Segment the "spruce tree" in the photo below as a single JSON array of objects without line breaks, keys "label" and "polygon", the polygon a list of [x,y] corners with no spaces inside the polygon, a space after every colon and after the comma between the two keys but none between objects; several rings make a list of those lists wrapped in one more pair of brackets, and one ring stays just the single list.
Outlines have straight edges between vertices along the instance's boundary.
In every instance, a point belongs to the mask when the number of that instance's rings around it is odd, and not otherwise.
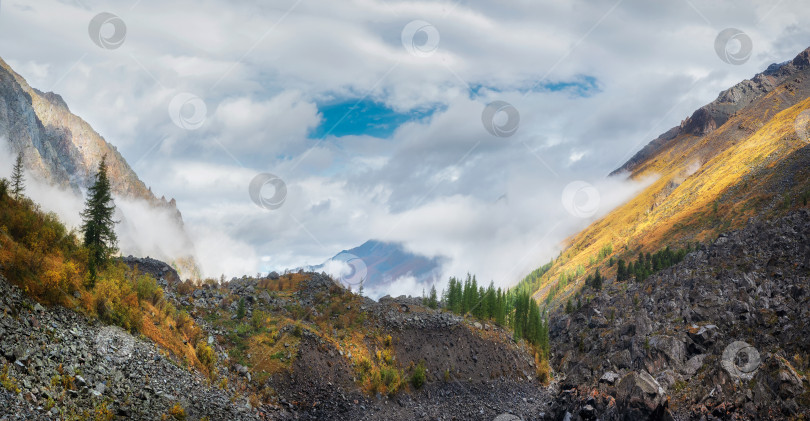
[{"label": "spruce tree", "polygon": [[90,187],[84,210],[81,214],[83,220],[82,231],[84,235],[84,244],[89,250],[88,268],[90,277],[89,281],[91,287],[94,285],[98,269],[104,267],[111,256],[117,252],[117,237],[114,229],[117,222],[113,218],[115,207],[111,193],[111,186],[106,171],[106,161],[103,157],[98,168],[95,183]]},{"label": "spruce tree", "polygon": [[22,153],[18,154],[12,171],[11,180],[12,193],[15,199],[19,200],[22,196],[22,194],[25,188],[24,179],[23,168],[23,157]]},{"label": "spruce tree", "polygon": [[0,200],[1,200],[8,194],[8,190],[9,184],[7,179],[1,177],[0,182]]},{"label": "spruce tree", "polygon": [[532,299],[530,299],[528,317],[525,334],[526,339],[531,343],[537,345],[540,340],[542,328],[538,304]]},{"label": "spruce tree", "polygon": [[435,309],[438,307],[438,298],[436,289],[435,284],[431,286],[430,294],[428,300],[428,307]]},{"label": "spruce tree", "polygon": [[592,282],[592,286],[596,291],[601,290],[602,286],[602,283],[603,279],[598,268],[597,268]]}]

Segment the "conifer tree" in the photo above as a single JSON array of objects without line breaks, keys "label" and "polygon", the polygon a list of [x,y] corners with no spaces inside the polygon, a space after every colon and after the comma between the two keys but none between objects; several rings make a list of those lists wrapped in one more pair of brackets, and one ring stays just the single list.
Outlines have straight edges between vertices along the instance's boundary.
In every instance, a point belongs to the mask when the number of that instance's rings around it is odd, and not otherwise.
[{"label": "conifer tree", "polygon": [[430,293],[427,304],[429,308],[436,309],[438,306],[438,301],[437,292],[434,284],[431,288]]},{"label": "conifer tree", "polygon": [[114,229],[117,222],[113,218],[115,207],[111,193],[111,186],[107,174],[106,160],[102,157],[94,184],[90,187],[84,210],[81,214],[83,221],[81,228],[84,236],[84,244],[89,250],[88,268],[90,273],[89,283],[91,287],[95,284],[96,277],[98,269],[104,267],[111,256],[117,252],[117,237]]},{"label": "conifer tree", "polygon": [[526,339],[533,344],[538,344],[540,340],[542,327],[539,309],[538,305],[535,301],[530,299],[528,318],[526,329]]},{"label": "conifer tree", "polygon": [[8,190],[9,184],[7,179],[1,177],[0,182],[0,200],[1,200],[8,194]]},{"label": "conifer tree", "polygon": [[618,261],[617,268],[617,282],[622,282],[627,279],[626,266],[625,262],[623,259],[619,259]]},{"label": "conifer tree", "polygon": [[21,152],[17,156],[12,172],[11,179],[11,183],[12,193],[15,199],[19,200],[22,196],[22,194],[25,188],[24,179],[23,168],[23,156]]},{"label": "conifer tree", "polygon": [[601,290],[602,286],[602,283],[603,279],[598,268],[597,268],[594,275],[592,283],[592,287],[596,290]]}]

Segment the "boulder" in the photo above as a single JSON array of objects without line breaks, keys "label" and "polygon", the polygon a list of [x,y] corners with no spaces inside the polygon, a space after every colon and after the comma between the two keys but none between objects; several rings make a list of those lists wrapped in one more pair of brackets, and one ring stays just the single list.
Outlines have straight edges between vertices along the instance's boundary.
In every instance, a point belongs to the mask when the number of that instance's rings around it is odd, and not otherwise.
[{"label": "boulder", "polygon": [[665,335],[654,335],[649,340],[649,346],[665,355],[670,366],[679,367],[686,361],[686,347],[684,342],[674,337]]},{"label": "boulder", "polygon": [[601,383],[608,383],[606,384],[613,385],[619,378],[619,374],[611,371],[608,371],[603,374],[599,381]]},{"label": "boulder", "polygon": [[620,411],[625,415],[625,419],[660,419],[667,412],[668,400],[664,390],[656,380],[646,371],[643,370],[638,372],[633,371],[627,374],[622,378],[617,387],[617,404]]}]

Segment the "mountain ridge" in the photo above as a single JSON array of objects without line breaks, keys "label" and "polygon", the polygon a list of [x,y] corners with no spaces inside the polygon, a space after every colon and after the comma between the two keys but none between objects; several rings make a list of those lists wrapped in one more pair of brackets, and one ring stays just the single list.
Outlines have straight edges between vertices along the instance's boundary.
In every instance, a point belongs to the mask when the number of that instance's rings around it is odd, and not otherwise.
[{"label": "mountain ridge", "polygon": [[627,172],[634,176],[643,169],[643,164],[651,159],[668,146],[672,140],[683,134],[703,137],[709,134],[724,124],[740,110],[770,92],[796,74],[806,70],[810,67],[810,47],[798,54],[794,59],[770,65],[766,70],[719,93],[717,99],[699,108],[677,126],[670,129],[651,141],[625,163],[609,174],[612,176]]},{"label": "mountain ridge", "polygon": [[[184,228],[183,218],[174,199],[166,200],[165,196],[158,197],[138,176],[114,145],[108,142],[85,121],[71,112],[67,103],[58,93],[41,91],[32,87],[0,57],[0,137],[5,137],[11,154],[22,154],[25,166],[36,178],[56,187],[70,190],[78,196],[93,184],[99,161],[105,156],[113,194],[122,198],[144,202],[153,209],[168,212],[170,222],[180,235],[183,250],[193,250],[193,244]],[[194,276],[199,272],[191,255],[167,255],[164,250],[138,250],[155,254],[165,259],[171,259],[189,275]],[[121,217],[126,222],[126,214]]]},{"label": "mountain ridge", "polygon": [[157,200],[122,157],[115,147],[110,144],[85,121],[71,113],[67,104],[60,95],[52,92],[44,92],[32,87],[0,57],[0,114],[7,139],[16,153],[23,152],[27,166],[40,177],[58,186],[75,188],[88,186],[98,163],[103,156],[108,156],[108,166],[112,175],[111,179],[114,192],[123,196],[151,200]]},{"label": "mountain ridge", "polygon": [[[358,279],[343,284],[357,284],[361,282],[365,291],[379,291],[384,288],[389,287],[397,280],[407,276],[412,276],[419,283],[436,283],[441,274],[437,273],[445,259],[441,257],[430,258],[407,251],[401,243],[386,242],[372,239],[365,242],[359,246],[341,251],[327,261],[319,265],[307,267],[307,270],[318,272],[324,270],[331,261],[339,261],[346,262],[355,258],[360,258],[363,262],[361,267],[353,267],[355,271],[359,269],[361,273],[351,276],[360,276],[366,278],[362,280]],[[360,285],[352,285],[354,289]]]},{"label": "mountain ridge", "polygon": [[[774,67],[721,93],[716,101],[738,98],[738,105],[704,106],[692,115],[704,118],[700,124],[687,120],[683,127],[699,129],[712,127],[730,107],[738,107],[723,123],[704,134],[675,127],[658,137],[617,170],[636,180],[652,177],[656,180],[631,199],[567,240],[563,251],[546,274],[532,283],[535,299],[546,301],[555,311],[583,285],[586,275],[598,268],[608,277],[616,276],[616,267],[605,264],[613,260],[634,258],[639,252],[652,253],[667,246],[682,247],[695,242],[709,241],[721,232],[742,227],[753,216],[777,217],[800,205],[810,192],[807,150],[808,142],[797,129],[802,113],[810,108],[810,49],[805,49],[786,64]],[[609,245],[613,251],[599,261],[600,249]],[[747,99],[742,99],[741,92],[747,92]]]}]

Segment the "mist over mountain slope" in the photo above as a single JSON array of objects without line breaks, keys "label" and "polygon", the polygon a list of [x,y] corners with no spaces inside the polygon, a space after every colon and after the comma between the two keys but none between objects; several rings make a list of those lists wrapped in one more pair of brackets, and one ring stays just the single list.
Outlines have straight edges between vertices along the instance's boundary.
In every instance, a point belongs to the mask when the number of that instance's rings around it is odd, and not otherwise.
[{"label": "mist over mountain slope", "polygon": [[72,113],[63,99],[57,93],[40,91],[32,87],[4,61],[0,58],[0,138],[5,139],[0,155],[4,177],[17,154],[22,154],[26,169],[30,176],[28,193],[48,210],[55,212],[75,229],[80,223],[78,216],[83,204],[82,193],[91,185],[100,160],[105,156],[113,193],[117,200],[121,251],[126,254],[152,255],[174,262],[188,277],[197,271],[193,262],[194,248],[184,228],[182,217],[174,199],[159,198],[140,179],[121,154],[86,122]]},{"label": "mist over mountain slope", "polygon": [[635,179],[656,177],[656,181],[637,196],[571,238],[560,256],[522,286],[534,287],[534,297],[551,312],[552,367],[557,371],[561,391],[552,408],[553,419],[805,419],[809,409],[808,357],[801,331],[806,330],[808,301],[808,201],[810,197],[810,52],[808,48],[790,61],[770,66],[767,70],[720,93],[719,97],[647,145],[611,175]]},{"label": "mist over mountain slope", "polygon": [[14,154],[23,152],[27,167],[39,177],[61,187],[69,187],[75,190],[86,188],[91,184],[97,166],[102,157],[106,156],[113,190],[117,195],[128,198],[148,200],[152,204],[175,207],[174,202],[158,199],[140,179],[114,146],[110,144],[86,122],[72,113],[60,95],[52,92],[44,92],[32,87],[4,61],[0,58],[0,134],[7,139]]},{"label": "mist over mountain slope", "polygon": [[[712,240],[720,232],[741,227],[753,216],[774,217],[801,206],[809,190],[807,113],[810,103],[810,50],[805,50],[790,61],[769,67],[766,71],[721,93],[715,101],[697,110],[680,125],[659,136],[612,174],[621,177],[624,173],[633,179],[656,177],[656,181],[636,196],[570,239],[566,248],[548,272],[533,283],[536,299],[554,301],[556,309],[583,285],[586,275],[599,269],[609,277],[616,275],[616,267],[608,264],[611,260],[625,259],[671,246],[675,247],[698,241]],[[603,255],[599,252],[609,246],[612,252]]]}]

